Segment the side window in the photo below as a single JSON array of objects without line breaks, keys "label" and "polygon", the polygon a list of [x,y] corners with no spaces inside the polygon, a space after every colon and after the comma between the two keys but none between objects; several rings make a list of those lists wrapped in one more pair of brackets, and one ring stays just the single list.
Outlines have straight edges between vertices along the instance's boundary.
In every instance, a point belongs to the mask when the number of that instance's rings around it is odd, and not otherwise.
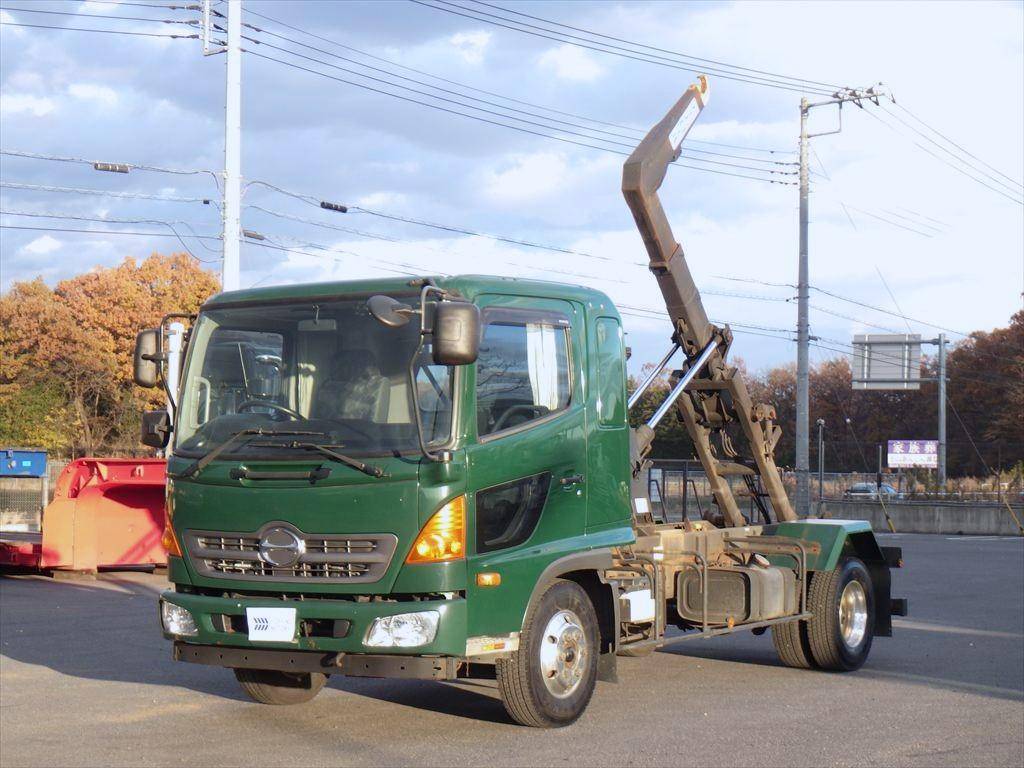
[{"label": "side window", "polygon": [[624,358],[621,327],[615,318],[598,318],[596,325],[597,353],[598,403],[597,405],[599,426],[622,426],[625,422],[624,389]]},{"label": "side window", "polygon": [[545,472],[536,475],[479,491],[476,495],[477,553],[483,553],[515,546],[524,542],[532,535],[542,512],[550,485],[551,473]]},{"label": "side window", "polygon": [[476,387],[478,434],[483,436],[510,429],[568,407],[571,391],[567,323],[546,319],[506,320],[500,315],[485,325],[477,366],[477,383]]}]

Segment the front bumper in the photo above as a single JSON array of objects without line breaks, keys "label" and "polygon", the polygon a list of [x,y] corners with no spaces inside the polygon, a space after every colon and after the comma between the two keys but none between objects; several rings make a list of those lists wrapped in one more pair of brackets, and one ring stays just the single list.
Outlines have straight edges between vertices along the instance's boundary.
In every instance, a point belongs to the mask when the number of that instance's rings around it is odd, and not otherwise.
[{"label": "front bumper", "polygon": [[[413,656],[444,656],[461,657],[465,655],[467,622],[466,600],[462,598],[430,600],[383,602],[359,602],[335,599],[277,600],[270,598],[228,598],[182,593],[166,590],[160,598],[191,611],[198,628],[198,634],[185,638],[164,633],[165,637],[185,646],[213,646],[229,648],[328,652],[354,654]],[[437,611],[440,615],[437,632],[432,643],[410,648],[386,648],[365,646],[364,639],[374,620],[379,617],[428,610]],[[253,642],[249,640],[244,621],[247,607],[295,607],[299,629],[297,638],[291,642]],[[344,626],[348,623],[343,637],[333,636],[336,632],[322,628]]]},{"label": "front bumper", "polygon": [[215,666],[308,673],[315,672],[360,677],[449,680],[467,676],[469,665],[453,657],[352,654],[330,652],[232,648],[202,645],[176,641],[173,647],[174,660]]}]

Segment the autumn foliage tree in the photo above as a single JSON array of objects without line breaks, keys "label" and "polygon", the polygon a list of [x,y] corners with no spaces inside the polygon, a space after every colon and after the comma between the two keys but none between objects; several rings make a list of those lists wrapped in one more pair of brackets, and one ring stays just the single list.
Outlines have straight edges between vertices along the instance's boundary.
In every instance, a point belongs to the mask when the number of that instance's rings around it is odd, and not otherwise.
[{"label": "autumn foliage tree", "polygon": [[166,256],[153,255],[139,263],[130,257],[114,268],[99,268],[49,287],[40,279],[15,284],[0,300],[0,444],[40,446],[59,453],[90,454],[137,450],[138,413],[145,405],[161,398],[132,385],[132,354],[136,332],[143,328],[155,326],[166,313],[196,311],[203,301],[218,290],[217,278],[184,253]]}]

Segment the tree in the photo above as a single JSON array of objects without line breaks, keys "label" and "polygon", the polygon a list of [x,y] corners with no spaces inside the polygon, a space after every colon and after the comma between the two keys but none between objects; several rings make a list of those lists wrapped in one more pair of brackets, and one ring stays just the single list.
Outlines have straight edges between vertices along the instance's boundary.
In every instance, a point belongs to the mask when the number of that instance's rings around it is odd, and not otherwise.
[{"label": "tree", "polygon": [[15,284],[0,300],[0,443],[41,445],[49,450],[91,454],[112,450],[134,450],[137,445],[136,429],[140,409],[160,399],[160,395],[141,391],[132,385],[132,351],[137,330],[156,325],[166,313],[178,312],[193,313],[218,287],[216,278],[185,253],[166,256],[153,255],[139,264],[130,257],[114,268],[100,268],[59,283],[52,291],[39,279]]}]

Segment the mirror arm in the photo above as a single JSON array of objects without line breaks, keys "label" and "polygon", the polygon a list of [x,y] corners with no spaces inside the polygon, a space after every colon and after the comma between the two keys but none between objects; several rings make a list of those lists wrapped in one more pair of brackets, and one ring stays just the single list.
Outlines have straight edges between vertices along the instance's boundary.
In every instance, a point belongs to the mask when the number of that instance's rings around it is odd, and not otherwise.
[{"label": "mirror arm", "polygon": [[419,445],[424,456],[434,462],[445,462],[444,452],[436,453],[428,449],[424,436],[423,427],[420,411],[415,367],[423,347],[425,337],[433,332],[427,328],[427,299],[430,293],[436,293],[442,296],[446,293],[436,286],[431,284],[425,284],[422,288],[420,294],[420,334],[416,349],[410,360],[408,372],[413,404],[414,417]]}]

